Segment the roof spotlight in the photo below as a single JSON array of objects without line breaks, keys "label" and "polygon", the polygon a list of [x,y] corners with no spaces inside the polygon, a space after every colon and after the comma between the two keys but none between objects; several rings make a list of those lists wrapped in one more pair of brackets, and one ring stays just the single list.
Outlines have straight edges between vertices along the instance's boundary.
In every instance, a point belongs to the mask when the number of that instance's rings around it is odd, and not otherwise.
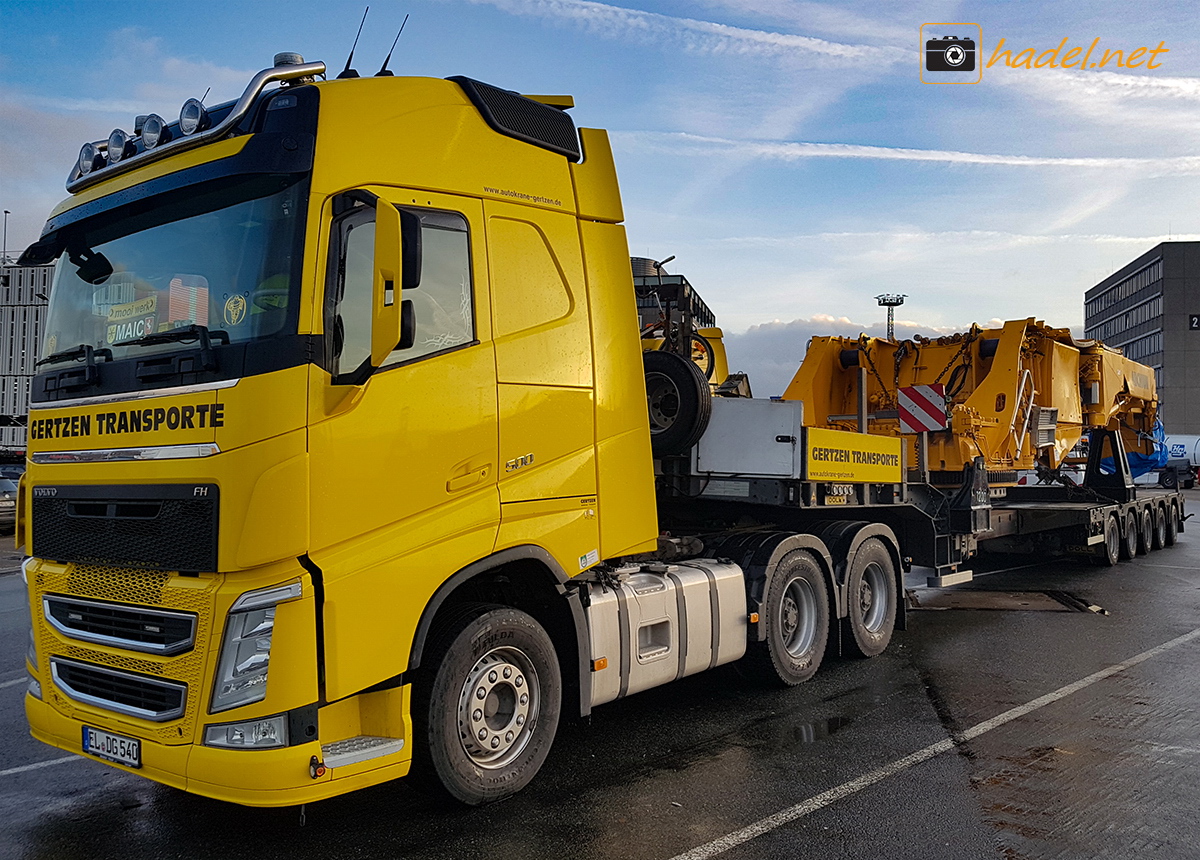
[{"label": "roof spotlight", "polygon": [[103,158],[94,144],[89,142],[84,144],[80,151],[78,159],[78,169],[81,176],[89,174],[94,169],[103,165]]},{"label": "roof spotlight", "polygon": [[115,128],[108,138],[107,156],[109,164],[116,164],[124,157],[136,154],[136,147],[125,131]]},{"label": "roof spotlight", "polygon": [[141,131],[141,138],[143,145],[146,149],[151,149],[160,144],[165,144],[171,140],[171,135],[166,122],[162,117],[156,114],[150,114],[144,118]]},{"label": "roof spotlight", "polygon": [[179,121],[180,131],[186,136],[209,128],[211,121],[207,110],[200,100],[193,98],[187,100],[181,109]]}]

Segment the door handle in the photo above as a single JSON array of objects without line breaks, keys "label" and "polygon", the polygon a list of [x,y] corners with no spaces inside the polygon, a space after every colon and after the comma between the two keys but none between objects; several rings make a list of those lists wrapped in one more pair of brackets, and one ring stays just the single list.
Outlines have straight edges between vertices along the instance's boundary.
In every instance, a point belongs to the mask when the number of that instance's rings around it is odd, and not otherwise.
[{"label": "door handle", "polygon": [[470,471],[465,474],[452,477],[447,481],[446,487],[448,492],[458,492],[485,481],[490,472],[491,464],[486,464],[481,467],[476,468]]}]

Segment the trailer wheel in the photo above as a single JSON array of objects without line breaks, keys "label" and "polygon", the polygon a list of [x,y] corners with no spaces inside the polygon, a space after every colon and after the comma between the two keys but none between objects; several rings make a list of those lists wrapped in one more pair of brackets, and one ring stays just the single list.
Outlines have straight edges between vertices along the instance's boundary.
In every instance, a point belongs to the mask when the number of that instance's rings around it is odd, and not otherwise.
[{"label": "trailer wheel", "polygon": [[[1092,562],[1099,566],[1110,567],[1117,564],[1120,554],[1121,534],[1117,514],[1113,513],[1107,517],[1104,529],[1104,541],[1095,549],[1095,554],[1091,556]],[[1140,516],[1137,521],[1140,523]]]},{"label": "trailer wheel", "polygon": [[897,608],[896,579],[893,560],[885,545],[878,538],[869,538],[859,547],[852,560],[848,576],[848,621],[843,630],[843,647],[850,654],[862,657],[873,657],[883,652],[889,643],[893,632]]},{"label": "trailer wheel", "polygon": [[1179,478],[1178,473],[1172,466],[1160,473],[1158,482],[1161,487],[1172,489],[1177,489],[1179,482]]},{"label": "trailer wheel", "polygon": [[1154,528],[1152,548],[1155,550],[1159,550],[1167,546],[1166,524],[1167,516],[1163,505],[1160,504],[1153,507],[1153,520]]},{"label": "trailer wheel", "polygon": [[1178,532],[1178,508],[1173,502],[1167,505],[1166,513],[1165,546],[1172,546],[1176,544]]},{"label": "trailer wheel", "polygon": [[1149,554],[1154,548],[1154,535],[1155,527],[1153,510],[1151,506],[1147,506],[1140,512],[1140,527],[1139,550],[1140,554]]},{"label": "trailer wheel", "polygon": [[497,801],[516,793],[530,782],[546,759],[558,726],[562,689],[559,665],[552,641],[537,621],[522,611],[502,606],[480,605],[467,608],[439,633],[427,657],[433,675],[426,684],[417,683],[414,694],[414,776],[428,787],[440,788],[462,803],[474,806]]},{"label": "trailer wheel", "polygon": [[828,592],[824,573],[811,554],[803,550],[793,550],[782,557],[772,572],[766,587],[762,609],[762,616],[766,636],[765,641],[749,643],[747,653],[737,665],[742,673],[753,680],[770,685],[795,686],[811,678],[821,663],[827,643],[830,617]]},{"label": "trailer wheel", "polygon": [[660,350],[643,352],[644,371],[650,424],[652,451],[655,457],[686,453],[695,445],[707,427],[711,415],[712,403],[709,385],[702,372],[693,362],[677,355]]},{"label": "trailer wheel", "polygon": [[1136,556],[1139,542],[1139,520],[1135,511],[1131,509],[1125,513],[1122,536],[1121,536],[1119,556],[1121,560],[1130,560]]}]

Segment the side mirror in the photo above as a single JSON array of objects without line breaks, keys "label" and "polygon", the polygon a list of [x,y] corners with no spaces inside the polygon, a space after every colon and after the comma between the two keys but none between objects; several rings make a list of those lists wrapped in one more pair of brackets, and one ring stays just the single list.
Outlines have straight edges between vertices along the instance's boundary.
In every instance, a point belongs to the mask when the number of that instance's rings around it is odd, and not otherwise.
[{"label": "side mirror", "polygon": [[415,343],[416,320],[414,304],[411,300],[403,300],[401,304],[401,334],[397,349],[410,349]]},{"label": "side mirror", "polygon": [[402,289],[411,289],[419,287],[421,279],[422,261],[422,234],[420,218],[415,214],[408,211],[400,211],[400,218],[402,241]]},{"label": "side mirror", "polygon": [[401,303],[399,294],[403,243],[402,235],[401,212],[383,197],[376,200],[375,222],[374,275],[371,350],[370,366],[378,368],[382,366],[387,357],[395,348],[401,337]]}]

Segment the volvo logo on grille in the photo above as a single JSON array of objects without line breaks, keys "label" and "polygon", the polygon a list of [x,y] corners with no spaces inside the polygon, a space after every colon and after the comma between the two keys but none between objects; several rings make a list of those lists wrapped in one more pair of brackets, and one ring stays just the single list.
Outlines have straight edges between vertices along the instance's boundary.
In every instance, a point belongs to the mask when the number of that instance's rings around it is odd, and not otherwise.
[{"label": "volvo logo on grille", "polygon": [[49,497],[56,496],[58,491],[57,487],[34,487],[33,490],[34,495],[40,497]]}]

